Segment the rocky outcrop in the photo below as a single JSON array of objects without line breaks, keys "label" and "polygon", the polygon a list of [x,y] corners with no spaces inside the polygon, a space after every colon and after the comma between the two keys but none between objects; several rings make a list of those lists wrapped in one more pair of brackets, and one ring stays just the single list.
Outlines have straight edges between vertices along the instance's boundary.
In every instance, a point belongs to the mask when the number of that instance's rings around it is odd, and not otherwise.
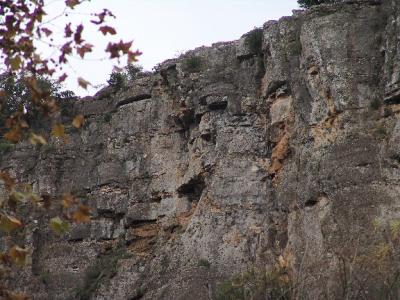
[{"label": "rocky outcrop", "polygon": [[[237,41],[198,48],[176,59],[163,62],[154,73],[131,82],[125,90],[114,93],[104,93],[74,103],[74,110],[85,115],[86,122],[82,131],[70,130],[68,145],[54,139],[50,146],[39,149],[23,144],[1,158],[1,167],[12,171],[22,181],[31,183],[39,194],[71,192],[92,206],[93,218],[91,224],[75,225],[65,237],[54,236],[47,228],[47,220],[30,213],[23,240],[32,248],[32,258],[28,268],[16,275],[17,288],[33,295],[35,299],[191,299],[258,299],[260,288],[259,279],[248,283],[249,274],[264,274],[261,286],[263,299],[277,297],[277,292],[306,299],[375,298],[398,290],[400,207],[399,197],[400,83],[400,2],[388,1],[348,1],[334,5],[322,5],[306,11],[295,11],[293,16],[265,23],[262,29],[250,32]],[[242,282],[224,289],[235,274],[242,274]],[[272,287],[268,281],[278,270],[279,276]]]}]

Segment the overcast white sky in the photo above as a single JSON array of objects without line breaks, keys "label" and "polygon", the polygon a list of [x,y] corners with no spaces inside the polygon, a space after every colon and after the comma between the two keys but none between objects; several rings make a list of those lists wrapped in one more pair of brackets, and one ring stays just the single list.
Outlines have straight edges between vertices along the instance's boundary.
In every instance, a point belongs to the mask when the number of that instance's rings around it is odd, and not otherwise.
[{"label": "overcast white sky", "polygon": [[[117,39],[134,40],[134,49],[138,49],[144,53],[139,59],[139,64],[143,65],[145,69],[150,70],[157,64],[169,58],[175,57],[178,53],[204,45],[208,45],[220,41],[229,41],[237,39],[243,34],[269,20],[278,19],[283,16],[291,15],[291,11],[298,8],[296,0],[113,0],[93,0],[78,9],[75,15],[68,15],[68,21],[78,22],[89,17],[83,13],[99,12],[104,8],[110,9],[117,18],[109,24],[116,28],[118,32]],[[83,90],[78,88],[75,82],[78,75],[88,80],[94,85],[105,83],[108,78],[113,65],[107,60],[89,60],[81,61],[77,59],[70,62],[73,69],[67,70],[72,75],[66,86],[77,94],[84,95],[88,93]],[[98,33],[89,31],[87,40],[99,49],[104,49],[106,40],[102,39]],[[46,10],[49,16],[53,16],[59,12],[58,1],[50,0]],[[55,23],[51,29],[55,30],[59,24]],[[66,21],[61,19],[59,21],[61,32],[61,24]],[[99,58],[99,52],[94,52],[94,56]],[[94,93],[92,88],[89,93]]]}]

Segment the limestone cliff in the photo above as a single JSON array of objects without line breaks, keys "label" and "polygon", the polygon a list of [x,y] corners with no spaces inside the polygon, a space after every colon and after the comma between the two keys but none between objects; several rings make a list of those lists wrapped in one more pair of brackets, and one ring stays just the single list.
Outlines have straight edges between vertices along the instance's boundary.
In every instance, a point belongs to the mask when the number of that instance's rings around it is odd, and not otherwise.
[{"label": "limestone cliff", "polygon": [[[349,1],[334,5],[322,5],[306,11],[296,11],[293,16],[265,23],[262,30],[254,30],[237,41],[199,48],[161,64],[154,73],[138,78],[122,91],[105,90],[93,97],[78,100],[70,113],[82,112],[86,119],[85,128],[69,132],[71,141],[66,145],[55,141],[41,150],[24,143],[1,158],[1,167],[12,170],[21,181],[32,183],[38,194],[60,194],[69,191],[86,201],[94,210],[91,224],[75,225],[65,237],[56,237],[47,228],[48,219],[39,218],[32,212],[22,239],[32,250],[32,258],[27,268],[16,275],[17,288],[33,295],[35,299],[225,299],[270,299],[290,285],[291,297],[305,299],[376,299],[399,288],[396,275],[400,270],[398,235],[400,220],[400,3],[396,0],[377,1]],[[236,291],[229,290],[227,281],[237,274],[244,274],[245,287]],[[273,285],[267,282],[270,274],[274,273],[285,268]],[[257,273],[269,275],[259,288]]]}]

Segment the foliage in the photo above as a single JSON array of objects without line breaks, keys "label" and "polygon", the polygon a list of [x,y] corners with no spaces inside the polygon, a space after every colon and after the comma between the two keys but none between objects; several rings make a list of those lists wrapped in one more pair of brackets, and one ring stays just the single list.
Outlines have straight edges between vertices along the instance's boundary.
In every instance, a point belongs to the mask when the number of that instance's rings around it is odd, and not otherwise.
[{"label": "foliage", "polygon": [[192,73],[197,73],[201,71],[203,65],[203,61],[201,57],[193,55],[188,57],[183,61],[183,69],[185,72]]},{"label": "foliage", "polygon": [[106,113],[103,117],[103,122],[105,123],[109,123],[111,121],[112,117],[111,113]]},{"label": "foliage", "polygon": [[328,4],[340,2],[342,0],[297,0],[298,3],[301,8],[310,8],[310,7],[322,4]]},{"label": "foliage", "polygon": [[[68,111],[68,103],[59,101],[74,97],[72,91],[61,91],[61,84],[67,77],[65,69],[72,58],[84,59],[95,47],[84,37],[87,27],[94,27],[99,35],[112,36],[117,34],[115,29],[107,25],[107,21],[115,16],[107,9],[87,15],[90,22],[88,26],[67,21],[61,26],[61,30],[53,31],[49,28],[55,28],[52,23],[56,18],[63,18],[76,11],[85,0],[61,0],[62,14],[47,19],[45,0],[1,0],[0,5],[0,66],[2,66],[0,78],[0,122],[1,152],[11,147],[3,139],[15,144],[24,139],[34,145],[47,145],[48,136],[65,143],[68,141],[67,128],[81,128],[84,123],[84,115],[77,114],[68,125],[62,123],[63,119],[58,114],[61,105],[61,112]],[[80,199],[68,194],[62,195],[38,195],[34,193],[31,185],[21,182],[7,171],[0,170],[0,183],[7,193],[6,197],[0,198],[0,233],[10,235],[24,228],[24,217],[29,219],[30,216],[20,214],[20,206],[29,206],[33,213],[42,214],[52,206],[57,205],[62,213],[51,218],[49,225],[56,233],[61,234],[67,230],[70,222],[78,223],[90,221],[90,208],[82,204]],[[104,50],[105,55],[119,63],[122,57],[126,57],[128,64],[134,62],[141,53],[137,51],[132,51],[132,42],[121,40],[117,42],[109,42]],[[23,265],[29,250],[8,242],[6,246],[0,254],[0,266]],[[5,295],[7,299],[12,297],[13,292],[0,285],[0,298]],[[77,81],[81,87],[86,88],[91,83],[78,76]],[[35,132],[43,120],[42,129],[47,128],[48,132],[44,133]],[[39,51],[36,45],[37,41],[48,47]],[[53,53],[47,58],[41,53]],[[0,275],[0,282],[3,278],[4,271]],[[20,170],[10,170],[17,174]]]},{"label": "foliage", "polygon": [[267,271],[256,269],[252,269],[244,273],[235,275],[231,278],[223,282],[217,287],[216,296],[216,300],[235,300],[258,299],[282,299],[280,300],[290,299],[293,291],[293,283],[292,279],[289,275],[289,266],[288,261],[284,260],[281,255],[277,264],[271,269]]},{"label": "foliage", "polygon": [[[3,92],[3,95],[0,99],[0,134],[3,134],[7,132],[6,120],[11,116],[21,113],[28,127],[32,129],[38,125],[43,119],[43,112],[31,103],[32,95],[32,91],[27,84],[25,80],[25,76],[22,74],[5,73],[5,74],[0,75],[0,88]],[[75,94],[71,91],[66,90],[62,90],[62,85],[48,76],[39,76],[37,79],[37,84],[41,91],[52,97],[57,105],[63,109],[64,100],[74,98]]]},{"label": "foliage", "polygon": [[[49,30],[51,23],[54,19],[46,20],[46,8],[44,0],[29,0],[25,1],[3,0],[0,7],[0,43],[0,64],[5,66],[4,74],[8,74],[7,83],[12,78],[18,77],[17,81],[7,86],[14,86],[12,91],[0,87],[0,98],[7,98],[12,111],[11,115],[1,114],[8,132],[4,137],[12,142],[17,142],[26,136],[22,132],[29,131],[30,127],[26,120],[27,116],[21,106],[30,107],[34,115],[43,119],[52,115],[59,110],[53,94],[48,92],[53,87],[43,86],[41,78],[52,77],[52,84],[62,82],[68,77],[64,70],[71,58],[78,57],[82,59],[93,50],[93,45],[84,39],[85,27],[81,24],[66,23],[61,32]],[[132,42],[125,42],[121,40],[117,42],[109,42],[104,51],[112,59],[118,59],[123,56],[127,56],[128,64],[135,61],[140,52],[131,50]],[[107,19],[115,17],[107,8],[100,12],[90,14],[90,26],[94,26],[101,35],[116,35],[116,30],[106,24]],[[55,18],[65,17],[79,6],[85,0],[65,0],[63,13]],[[39,41],[48,47],[49,52],[54,54],[50,57],[45,57],[38,51],[35,42]],[[78,77],[77,81],[81,87],[86,88],[90,83],[83,78]],[[60,40],[62,44],[56,44],[54,40]],[[19,97],[13,98],[14,93]],[[60,96],[68,96],[64,93]],[[61,33],[61,37],[56,35]]]},{"label": "foliage", "polygon": [[371,101],[370,106],[370,108],[374,110],[378,110],[379,109],[381,105],[381,101],[377,98],[375,98]]},{"label": "foliage", "polygon": [[132,81],[136,79],[145,74],[147,73],[143,72],[143,67],[139,65],[135,64],[129,64],[120,71],[115,71],[110,74],[110,77],[108,81],[107,80],[108,84],[116,90],[120,90],[125,87],[128,81]]},{"label": "foliage", "polygon": [[126,81],[127,79],[125,74],[120,72],[112,72],[108,81],[107,80],[108,84],[116,90],[120,90],[121,89],[126,85]]},{"label": "foliage", "polygon": [[125,68],[125,73],[127,76],[128,80],[132,81],[133,80],[137,78],[142,74],[144,74],[143,69],[144,68],[140,65],[134,64],[128,64]]},{"label": "foliage", "polygon": [[92,294],[97,290],[102,283],[106,283],[117,273],[118,263],[119,260],[128,257],[125,248],[119,247],[109,252],[101,255],[95,260],[93,265],[89,267],[85,273],[84,278],[84,282],[83,286],[79,288],[76,292],[76,298],[82,300],[87,300],[91,299]]},{"label": "foliage", "polygon": [[252,53],[257,54],[259,54],[260,53],[262,49],[263,29],[259,28],[255,28],[255,29],[247,34],[245,41],[246,45]]},{"label": "foliage", "polygon": [[202,258],[200,260],[199,258],[198,265],[200,267],[204,267],[208,269],[211,267],[211,263],[206,259]]},{"label": "foliage", "polygon": [[14,148],[14,145],[8,141],[4,139],[0,139],[0,154],[2,154],[6,153],[10,151]]}]

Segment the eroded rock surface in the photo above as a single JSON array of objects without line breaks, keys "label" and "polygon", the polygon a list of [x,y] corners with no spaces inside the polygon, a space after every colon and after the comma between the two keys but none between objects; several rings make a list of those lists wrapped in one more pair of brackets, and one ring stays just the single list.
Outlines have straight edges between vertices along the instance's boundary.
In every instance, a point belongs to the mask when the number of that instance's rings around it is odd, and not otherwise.
[{"label": "eroded rock surface", "polygon": [[348,270],[347,257],[368,258],[386,244],[392,260],[389,265],[383,256],[382,268],[389,273],[366,275],[363,264],[354,263],[347,293],[349,298],[361,296],[351,289],[357,278],[365,295],[374,295],[379,284],[375,276],[389,276],[398,263],[393,224],[400,221],[400,145],[400,2],[389,1],[349,1],[334,5],[320,6],[264,24],[260,44],[249,41],[252,31],[237,41],[198,48],[177,59],[163,62],[154,73],[131,82],[126,90],[77,101],[73,110],[85,114],[86,124],[82,131],[71,131],[68,145],[53,141],[50,147],[38,149],[22,144],[1,159],[1,167],[11,170],[20,180],[32,183],[38,194],[71,192],[83,199],[93,208],[93,221],[89,224],[75,225],[66,237],[55,237],[47,228],[47,221],[31,214],[25,232],[25,242],[32,248],[32,259],[26,271],[18,273],[17,287],[37,299],[215,299],[219,282],[252,269],[272,271],[280,256],[290,264],[290,274],[302,282],[296,290],[304,299],[341,298],[344,288],[342,279]]}]

